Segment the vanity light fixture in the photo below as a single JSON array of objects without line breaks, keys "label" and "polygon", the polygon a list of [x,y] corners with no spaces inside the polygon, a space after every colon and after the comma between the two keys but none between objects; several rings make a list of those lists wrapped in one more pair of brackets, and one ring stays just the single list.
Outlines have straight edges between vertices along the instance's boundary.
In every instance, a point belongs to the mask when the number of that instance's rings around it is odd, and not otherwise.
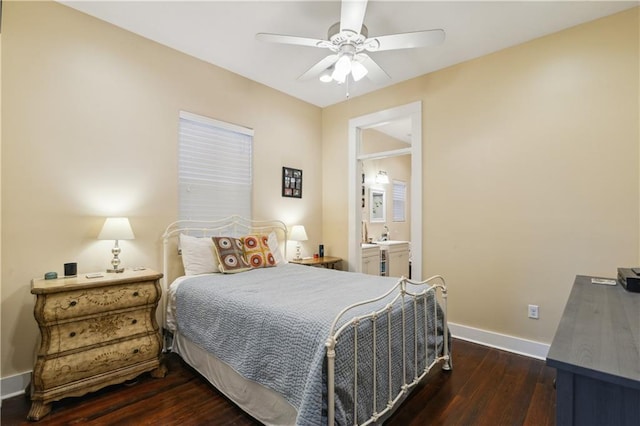
[{"label": "vanity light fixture", "polygon": [[381,171],[383,170],[379,171],[376,177],[375,182],[379,184],[389,184],[389,178],[386,171]]}]

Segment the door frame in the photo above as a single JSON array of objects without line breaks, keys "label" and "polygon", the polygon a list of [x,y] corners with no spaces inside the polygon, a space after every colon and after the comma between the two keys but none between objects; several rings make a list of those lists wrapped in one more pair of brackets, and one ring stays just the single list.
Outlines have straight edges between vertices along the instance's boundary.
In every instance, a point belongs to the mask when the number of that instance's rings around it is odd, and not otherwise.
[{"label": "door frame", "polygon": [[[362,214],[360,187],[363,160],[407,154],[411,154],[411,201],[410,205],[411,213],[411,220],[410,233],[411,237],[412,279],[417,280],[422,280],[422,156],[422,105],[420,100],[408,104],[379,111],[351,119],[348,124],[348,146],[349,164],[348,177],[349,181],[348,190],[348,230],[349,270],[360,272],[361,268]],[[363,155],[361,151],[362,141],[362,130],[376,127],[386,122],[407,117],[411,117],[411,147],[403,149]]]}]

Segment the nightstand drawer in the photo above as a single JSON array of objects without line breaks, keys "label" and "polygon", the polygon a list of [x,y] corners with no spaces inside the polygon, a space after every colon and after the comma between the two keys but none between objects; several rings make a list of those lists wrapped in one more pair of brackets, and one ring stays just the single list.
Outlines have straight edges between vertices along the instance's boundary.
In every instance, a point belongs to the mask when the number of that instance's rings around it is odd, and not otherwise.
[{"label": "nightstand drawer", "polygon": [[46,296],[42,313],[44,322],[55,321],[119,309],[123,308],[155,304],[159,298],[155,283],[150,281],[105,287],[70,291],[62,293],[53,293]]},{"label": "nightstand drawer", "polygon": [[61,324],[51,327],[49,354],[66,351],[122,338],[155,331],[151,320],[153,308],[149,307],[143,309],[125,312],[113,315],[105,315]]},{"label": "nightstand drawer", "polygon": [[98,347],[82,352],[54,358],[43,365],[43,370],[36,375],[41,382],[37,384],[38,388],[51,388],[108,372],[149,360],[158,359],[158,355],[161,349],[159,336],[153,334],[105,346]]}]

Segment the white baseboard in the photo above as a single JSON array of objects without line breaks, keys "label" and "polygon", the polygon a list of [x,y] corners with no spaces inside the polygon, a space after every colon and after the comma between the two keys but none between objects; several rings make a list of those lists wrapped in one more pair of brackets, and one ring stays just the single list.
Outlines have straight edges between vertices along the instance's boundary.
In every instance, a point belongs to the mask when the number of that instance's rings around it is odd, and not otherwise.
[{"label": "white baseboard", "polygon": [[550,345],[542,343],[484,330],[453,323],[449,323],[450,330],[454,338],[456,338],[474,343],[530,357],[545,361]]},{"label": "white baseboard", "polygon": [[[533,341],[488,331],[453,323],[448,323],[454,338],[455,338],[506,351],[542,360],[546,359],[547,354],[549,349],[549,345]],[[26,387],[29,383],[31,375],[31,370],[20,374],[0,379],[1,399],[5,399],[18,395],[23,394]]]},{"label": "white baseboard", "polygon": [[31,376],[31,370],[26,372],[6,377],[0,379],[0,400],[6,399],[14,396],[24,394],[25,389],[29,385]]}]

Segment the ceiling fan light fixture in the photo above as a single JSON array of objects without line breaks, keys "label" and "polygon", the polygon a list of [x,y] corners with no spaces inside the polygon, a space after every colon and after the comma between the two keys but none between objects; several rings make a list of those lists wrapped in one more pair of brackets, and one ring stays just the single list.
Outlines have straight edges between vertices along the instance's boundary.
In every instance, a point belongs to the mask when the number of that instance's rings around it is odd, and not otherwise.
[{"label": "ceiling fan light fixture", "polygon": [[324,71],[320,74],[319,78],[321,82],[326,83],[333,81],[333,77],[332,77],[334,70],[332,66]]},{"label": "ceiling fan light fixture", "polygon": [[306,80],[319,77],[322,82],[334,81],[340,84],[360,81],[365,75],[374,84],[379,85],[388,83],[392,79],[365,51],[374,52],[434,46],[443,42],[445,38],[445,32],[441,29],[436,29],[390,34],[369,38],[368,29],[364,23],[368,0],[340,0],[341,5],[340,20],[329,28],[326,39],[319,39],[280,34],[262,33],[256,34],[256,39],[268,42],[313,47],[331,50],[330,53],[297,78],[300,80]]},{"label": "ceiling fan light fixture", "polygon": [[367,75],[368,71],[366,67],[361,63],[357,61],[353,61],[351,69],[351,71],[353,78],[356,82],[360,80],[365,76]]},{"label": "ceiling fan light fixture", "polygon": [[349,73],[341,73],[336,67],[333,72],[331,76],[332,79],[339,83],[344,83],[348,74]]},{"label": "ceiling fan light fixture", "polygon": [[351,71],[352,67],[352,60],[350,56],[346,55],[342,55],[338,60],[335,65],[335,70],[338,74],[347,76]]}]

